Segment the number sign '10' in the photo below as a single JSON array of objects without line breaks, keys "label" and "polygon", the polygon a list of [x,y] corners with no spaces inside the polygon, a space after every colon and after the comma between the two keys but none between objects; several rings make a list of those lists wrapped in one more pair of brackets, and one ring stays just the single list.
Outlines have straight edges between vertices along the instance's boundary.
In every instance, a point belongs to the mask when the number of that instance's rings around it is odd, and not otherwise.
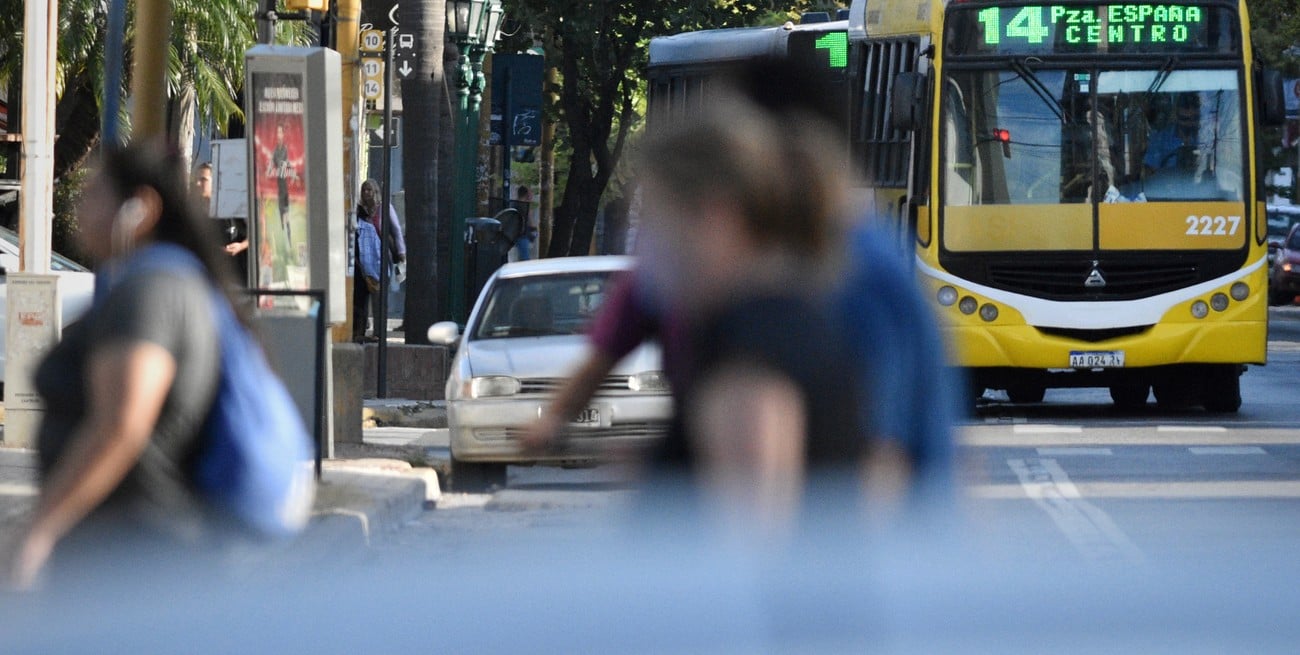
[{"label": "number sign '10'", "polygon": [[1096,7],[1062,6],[991,7],[979,11],[978,20],[983,26],[984,45],[997,48],[1017,41],[1030,44],[1054,43],[1074,46],[1167,44],[1173,46],[1186,43],[1206,30],[1206,11],[1202,6],[1123,4]]}]

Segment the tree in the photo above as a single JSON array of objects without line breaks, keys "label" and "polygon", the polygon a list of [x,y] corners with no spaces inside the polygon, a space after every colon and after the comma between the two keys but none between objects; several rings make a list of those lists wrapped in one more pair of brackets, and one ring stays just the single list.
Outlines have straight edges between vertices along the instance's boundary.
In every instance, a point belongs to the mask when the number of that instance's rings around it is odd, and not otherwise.
[{"label": "tree", "polygon": [[443,74],[445,11],[445,0],[404,0],[399,6],[398,18],[403,31],[414,35],[418,50],[412,73],[401,81],[405,125],[403,133],[403,174],[406,197],[406,236],[408,251],[408,266],[405,329],[408,343],[426,343],[426,329],[440,316],[437,289],[439,220],[439,148],[443,121],[440,109],[443,104]]},{"label": "tree", "polygon": [[560,110],[572,151],[571,164],[560,204],[555,213],[547,256],[587,254],[600,201],[627,146],[629,133],[639,119],[634,103],[643,86],[639,72],[644,69],[650,37],[705,27],[721,27],[745,24],[770,8],[735,0],[517,0],[507,5],[507,14],[545,36],[545,48],[561,75]]},{"label": "tree", "polygon": [[[253,6],[240,0],[174,0],[171,38],[168,53],[168,97],[181,98],[191,88],[201,120],[224,126],[230,117],[242,115],[235,96],[243,79],[243,53],[256,42]],[[59,3],[59,37],[56,76],[56,130],[59,136],[55,149],[55,177],[61,177],[80,166],[98,143],[103,92],[107,12],[108,3],[101,0],[64,0]],[[0,0],[0,85],[16,90],[21,81],[24,0]],[[286,42],[305,43],[308,37],[307,25],[300,23],[282,23],[281,33]],[[128,11],[123,87],[119,92],[129,89],[132,21]]]}]

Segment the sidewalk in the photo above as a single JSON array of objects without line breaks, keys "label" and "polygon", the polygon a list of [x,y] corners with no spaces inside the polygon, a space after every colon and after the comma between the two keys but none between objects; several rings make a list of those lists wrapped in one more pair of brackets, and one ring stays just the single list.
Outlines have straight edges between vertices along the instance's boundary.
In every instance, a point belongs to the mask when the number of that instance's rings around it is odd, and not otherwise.
[{"label": "sidewalk", "polygon": [[[310,541],[367,544],[376,536],[396,531],[436,504],[441,495],[437,469],[445,470],[448,459],[445,414],[440,404],[427,401],[367,400],[365,404],[369,424],[385,426],[363,428],[364,445],[338,444],[335,458],[324,462],[311,522],[303,538]],[[36,455],[34,451],[0,446],[0,535],[13,533],[32,506],[38,492]]]}]

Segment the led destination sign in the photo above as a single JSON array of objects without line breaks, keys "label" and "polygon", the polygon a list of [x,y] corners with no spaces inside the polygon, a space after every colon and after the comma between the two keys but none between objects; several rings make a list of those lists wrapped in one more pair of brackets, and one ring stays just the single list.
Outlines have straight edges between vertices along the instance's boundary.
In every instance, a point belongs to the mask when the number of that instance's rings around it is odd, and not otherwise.
[{"label": "led destination sign", "polygon": [[954,9],[949,18],[948,53],[958,55],[1009,53],[1039,54],[1104,52],[1121,53],[1230,52],[1236,49],[1230,28],[1234,23],[1224,7],[1168,4],[1113,4],[1096,6],[1076,5],[1037,5]]}]

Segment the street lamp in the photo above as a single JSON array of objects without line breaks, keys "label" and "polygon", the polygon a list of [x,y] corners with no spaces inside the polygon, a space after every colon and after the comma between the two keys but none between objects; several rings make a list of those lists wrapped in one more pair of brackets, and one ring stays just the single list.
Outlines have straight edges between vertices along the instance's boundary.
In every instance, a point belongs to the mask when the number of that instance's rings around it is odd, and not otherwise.
[{"label": "street lamp", "polygon": [[482,71],[484,57],[493,47],[498,37],[504,11],[500,0],[446,0],[447,32],[459,50],[456,86],[460,112],[456,134],[456,170],[451,237],[450,303],[452,320],[463,321],[467,316],[465,247],[462,241],[465,230],[465,221],[474,210],[476,203],[476,180],[479,116],[485,79]]}]

